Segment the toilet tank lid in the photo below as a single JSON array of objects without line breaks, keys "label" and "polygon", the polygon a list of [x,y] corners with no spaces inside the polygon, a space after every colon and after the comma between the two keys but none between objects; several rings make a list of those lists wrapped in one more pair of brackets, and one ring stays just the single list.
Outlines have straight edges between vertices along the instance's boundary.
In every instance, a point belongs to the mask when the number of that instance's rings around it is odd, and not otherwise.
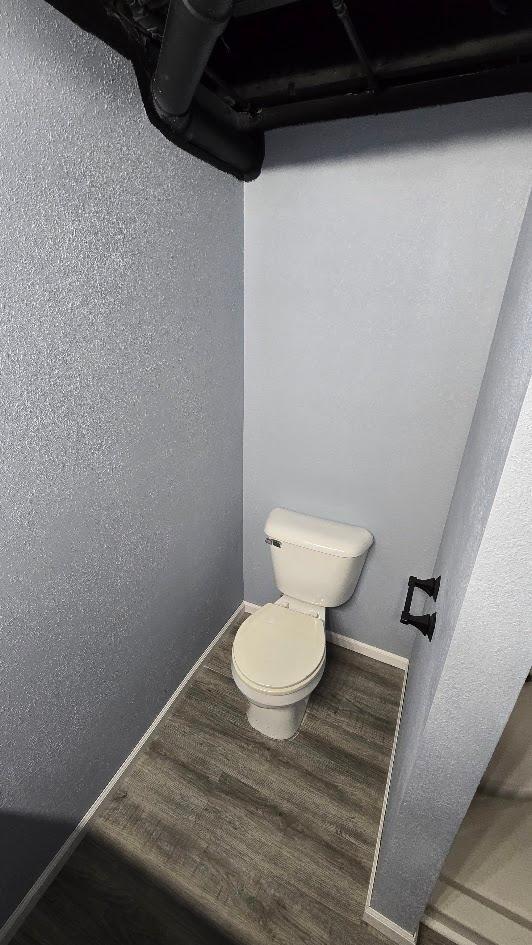
[{"label": "toilet tank lid", "polygon": [[270,539],[295,545],[326,554],[342,557],[358,557],[366,552],[373,543],[373,535],[365,528],[331,521],[303,514],[283,508],[275,508],[270,513],[265,525],[265,533]]}]

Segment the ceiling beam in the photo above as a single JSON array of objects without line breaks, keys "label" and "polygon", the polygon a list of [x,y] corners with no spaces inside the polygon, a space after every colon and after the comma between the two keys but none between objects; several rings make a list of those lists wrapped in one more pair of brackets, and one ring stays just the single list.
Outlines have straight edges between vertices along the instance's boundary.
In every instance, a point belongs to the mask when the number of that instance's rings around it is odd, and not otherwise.
[{"label": "ceiling beam", "polygon": [[[494,68],[509,60],[532,56],[532,28],[496,36],[492,36],[429,49],[412,55],[389,59],[378,57],[372,60],[372,68],[379,81],[385,84],[393,84],[401,81],[426,77],[452,69],[456,72],[473,71],[481,65],[485,68]],[[289,82],[291,98],[310,97],[315,92],[344,87],[344,92],[353,83],[355,92],[364,80],[364,72],[359,62],[350,62],[320,69],[302,70],[298,73],[264,78],[256,81],[235,84],[235,89],[243,100],[259,103],[286,97]]]},{"label": "ceiling beam", "polygon": [[424,79],[380,88],[377,93],[367,91],[346,93],[268,106],[259,110],[251,125],[264,131],[288,126],[319,121],[392,112],[525,91],[532,91],[532,61],[455,75]]}]

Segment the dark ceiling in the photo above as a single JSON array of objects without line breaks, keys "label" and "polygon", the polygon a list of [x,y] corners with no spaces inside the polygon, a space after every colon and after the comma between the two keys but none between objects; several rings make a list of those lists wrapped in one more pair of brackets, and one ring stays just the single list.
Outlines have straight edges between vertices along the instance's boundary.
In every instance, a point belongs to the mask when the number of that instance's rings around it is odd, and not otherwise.
[{"label": "dark ceiling", "polygon": [[[201,107],[243,135],[257,135],[276,127],[339,117],[392,111],[532,89],[532,0],[370,0],[234,0],[232,17],[214,47],[196,94]],[[84,28],[98,35],[133,61],[148,116],[171,140],[239,177],[250,179],[260,171],[260,162],[247,174],[189,140],[184,140],[178,129],[168,127],[153,108],[150,82],[156,67],[169,0],[94,0],[90,3],[73,0],[50,0],[52,4]]]}]

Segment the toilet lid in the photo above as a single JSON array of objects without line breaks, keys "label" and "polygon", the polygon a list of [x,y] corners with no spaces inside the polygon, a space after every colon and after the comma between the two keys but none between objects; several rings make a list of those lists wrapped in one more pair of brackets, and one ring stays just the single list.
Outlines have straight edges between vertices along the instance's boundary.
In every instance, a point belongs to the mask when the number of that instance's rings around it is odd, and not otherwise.
[{"label": "toilet lid", "polygon": [[323,622],[318,618],[296,612],[275,604],[267,604],[245,620],[237,632],[233,645],[233,660],[238,671],[253,684],[262,687],[276,689],[288,688],[306,680],[317,670],[324,657],[325,641]]}]

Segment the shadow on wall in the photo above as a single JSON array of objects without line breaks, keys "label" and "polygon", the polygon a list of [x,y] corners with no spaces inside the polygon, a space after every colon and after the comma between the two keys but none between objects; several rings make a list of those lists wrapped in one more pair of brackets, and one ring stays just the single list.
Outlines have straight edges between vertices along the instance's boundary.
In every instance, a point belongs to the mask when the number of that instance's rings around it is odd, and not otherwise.
[{"label": "shadow on wall", "polygon": [[[0,815],[0,847],[4,852],[4,861],[3,868],[0,872],[0,930],[9,917],[12,911],[28,892],[28,885],[35,881],[74,829],[76,825],[63,819],[42,817],[29,814],[12,813],[1,810]],[[15,850],[17,857],[12,857]]]},{"label": "shadow on wall", "polygon": [[271,169],[307,163],[332,162],[369,154],[401,150],[425,149],[461,139],[465,143],[481,138],[511,134],[529,128],[529,120],[523,104],[525,97],[532,98],[528,92],[508,97],[500,97],[381,115],[366,116],[280,129],[267,134],[265,168]]},{"label": "shadow on wall", "polygon": [[[89,830],[60,872],[11,940],[12,945],[28,945],[37,942],[41,945],[99,945],[112,942],[145,945],[150,942],[165,945],[236,945],[241,941],[218,926],[213,918],[189,903],[177,889],[173,889],[152,871],[147,871],[136,864],[133,859]],[[45,845],[65,836],[65,824],[24,815],[1,814],[0,819],[1,843],[24,843],[24,838],[31,836],[30,849],[34,850],[37,835]],[[16,877],[3,876],[2,900],[5,880],[9,886]]]}]

